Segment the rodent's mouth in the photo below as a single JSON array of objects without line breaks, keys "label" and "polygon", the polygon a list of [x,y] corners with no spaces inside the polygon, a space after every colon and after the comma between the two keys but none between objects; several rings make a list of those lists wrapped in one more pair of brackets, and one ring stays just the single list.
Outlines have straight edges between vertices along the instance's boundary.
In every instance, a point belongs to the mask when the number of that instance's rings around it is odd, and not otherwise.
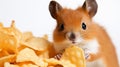
[{"label": "rodent's mouth", "polygon": [[71,42],[74,44],[77,42],[73,41]]},{"label": "rodent's mouth", "polygon": [[82,38],[78,38],[72,39],[66,38],[67,41],[71,44],[80,44],[78,43],[82,42]]},{"label": "rodent's mouth", "polygon": [[74,44],[78,44],[79,43],[75,41],[71,41],[73,45]]},{"label": "rodent's mouth", "polygon": [[72,40],[74,41],[69,41],[73,44],[76,45],[80,43],[80,41]]}]

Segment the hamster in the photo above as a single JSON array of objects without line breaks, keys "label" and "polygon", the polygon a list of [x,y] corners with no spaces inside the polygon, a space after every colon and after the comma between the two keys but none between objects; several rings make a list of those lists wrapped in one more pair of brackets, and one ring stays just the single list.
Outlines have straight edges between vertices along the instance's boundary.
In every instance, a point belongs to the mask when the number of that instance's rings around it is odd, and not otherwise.
[{"label": "hamster", "polygon": [[53,35],[54,47],[57,53],[58,53],[66,48],[72,44],[73,44],[82,48],[85,52],[86,59],[87,65],[87,67],[119,67],[118,62],[118,61],[115,48],[110,38],[104,28],[99,25],[92,20],[92,19],[95,15],[97,12],[97,10],[98,6],[96,1],[94,0],[85,0],[84,4],[80,7],[74,10],[72,9],[63,8],[60,4],[55,1],[51,1],[49,5],[49,7],[50,15],[56,20],[57,24],[57,25],[53,33]]}]

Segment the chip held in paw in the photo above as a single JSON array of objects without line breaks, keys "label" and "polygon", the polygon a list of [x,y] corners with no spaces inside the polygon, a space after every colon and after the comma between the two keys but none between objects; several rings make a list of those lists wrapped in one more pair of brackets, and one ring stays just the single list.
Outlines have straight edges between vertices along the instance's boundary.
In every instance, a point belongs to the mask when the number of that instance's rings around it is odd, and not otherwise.
[{"label": "chip held in paw", "polygon": [[69,48],[65,49],[65,51],[62,56],[61,59],[62,61],[62,59],[67,60],[74,64],[75,64],[76,67],[85,67],[85,60],[84,53],[82,49],[76,46],[70,46]]},{"label": "chip held in paw", "polygon": [[60,60],[55,59],[54,57],[56,54],[55,55],[55,50],[53,46],[53,42],[50,42],[48,39],[47,35],[46,35],[43,37],[37,37],[32,34],[32,32],[26,31],[27,32],[22,32],[17,29],[14,24],[16,23],[13,21],[11,26],[9,27],[4,27],[4,26],[1,22],[0,25],[0,36],[1,34],[0,39],[0,67],[85,67],[85,59],[84,54],[82,49],[76,46],[71,46],[65,49],[65,50],[61,56]]}]

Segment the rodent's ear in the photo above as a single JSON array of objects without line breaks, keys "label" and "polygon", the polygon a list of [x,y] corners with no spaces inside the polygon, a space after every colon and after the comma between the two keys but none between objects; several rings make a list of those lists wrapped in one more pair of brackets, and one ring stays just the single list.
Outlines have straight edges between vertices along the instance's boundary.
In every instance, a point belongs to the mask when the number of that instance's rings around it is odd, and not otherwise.
[{"label": "rodent's ear", "polygon": [[85,0],[85,1],[82,7],[84,9],[89,13],[90,17],[92,17],[96,14],[98,6],[96,0]]},{"label": "rodent's ear", "polygon": [[57,16],[57,12],[61,10],[62,8],[60,4],[55,1],[51,1],[49,5],[49,10],[51,15],[55,20]]}]

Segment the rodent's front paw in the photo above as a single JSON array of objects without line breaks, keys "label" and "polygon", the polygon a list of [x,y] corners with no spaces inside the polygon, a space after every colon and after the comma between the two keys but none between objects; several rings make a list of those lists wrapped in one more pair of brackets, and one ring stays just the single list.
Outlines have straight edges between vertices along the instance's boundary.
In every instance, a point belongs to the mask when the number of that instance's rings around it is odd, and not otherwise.
[{"label": "rodent's front paw", "polygon": [[55,59],[60,60],[60,59],[62,55],[62,53],[58,53],[58,54],[54,56]]},{"label": "rodent's front paw", "polygon": [[87,60],[91,59],[90,58],[90,53],[89,49],[85,48],[86,49],[82,49],[84,50],[85,58]]},{"label": "rodent's front paw", "polygon": [[54,56],[55,59],[60,60],[63,53],[64,53],[65,49],[62,50]]},{"label": "rodent's front paw", "polygon": [[88,59],[90,55],[89,53],[85,53],[85,59]]}]

